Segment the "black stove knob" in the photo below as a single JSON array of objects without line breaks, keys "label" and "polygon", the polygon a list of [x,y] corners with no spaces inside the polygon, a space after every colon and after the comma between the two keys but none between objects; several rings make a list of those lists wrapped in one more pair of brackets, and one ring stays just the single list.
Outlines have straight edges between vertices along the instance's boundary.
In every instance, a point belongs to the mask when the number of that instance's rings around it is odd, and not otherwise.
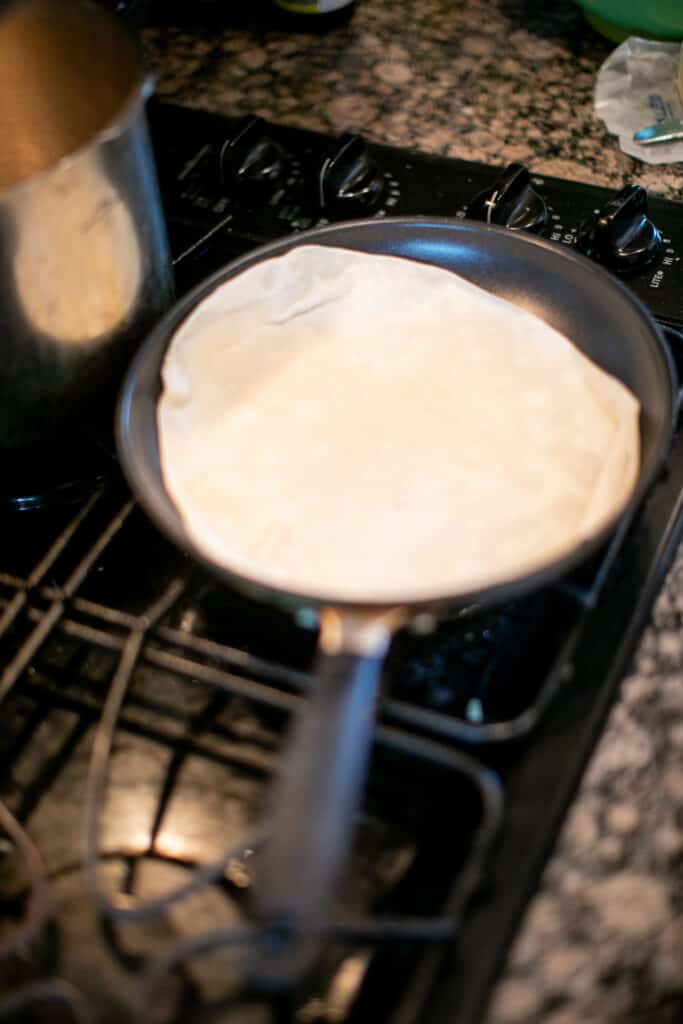
[{"label": "black stove knob", "polygon": [[516,230],[541,231],[548,221],[548,213],[546,205],[541,195],[533,189],[529,171],[522,163],[509,164],[492,186],[477,194],[467,208],[467,217],[488,223],[503,226]]},{"label": "black stove knob", "polygon": [[262,194],[275,187],[283,178],[286,167],[286,162],[282,148],[269,136],[267,123],[261,117],[249,116],[242,120],[234,133],[222,146],[219,155],[219,171],[221,184],[230,194],[236,190],[256,194]]},{"label": "black stove knob", "polygon": [[619,271],[626,271],[643,266],[654,259],[662,241],[660,232],[647,215],[647,192],[642,186],[628,185],[612,198],[594,215],[587,219],[580,225],[577,238],[578,248],[586,255]]},{"label": "black stove knob", "polygon": [[368,151],[365,141],[357,134],[345,133],[336,140],[334,146],[325,158],[319,172],[318,183],[320,208],[326,214],[335,218],[363,215],[379,205],[385,190],[385,179],[381,170]]}]

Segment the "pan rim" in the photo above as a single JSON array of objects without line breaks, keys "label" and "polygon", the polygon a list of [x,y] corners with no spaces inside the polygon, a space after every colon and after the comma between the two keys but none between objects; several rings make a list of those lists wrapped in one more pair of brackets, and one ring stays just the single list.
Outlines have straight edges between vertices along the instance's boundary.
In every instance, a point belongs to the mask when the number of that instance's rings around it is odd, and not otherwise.
[{"label": "pan rim", "polygon": [[[581,565],[613,535],[620,522],[632,519],[663,465],[672,441],[675,422],[677,389],[675,365],[661,329],[643,303],[616,276],[570,248],[541,237],[462,218],[420,216],[361,219],[317,227],[255,247],[203,279],[169,309],[145,339],[130,364],[119,395],[115,421],[115,437],[121,468],[135,498],[155,526],[169,539],[222,582],[256,599],[291,608],[333,606],[342,609],[371,612],[391,607],[409,607],[416,615],[441,608],[482,608],[503,603],[543,588]],[[652,463],[645,473],[641,472],[633,493],[624,507],[608,519],[597,533],[579,543],[565,554],[529,572],[490,585],[460,592],[411,597],[408,593],[370,601],[340,600],[333,594],[315,594],[281,588],[223,566],[206,555],[189,536],[162,481],[161,494],[147,462],[133,446],[130,424],[134,416],[141,371],[150,360],[157,360],[159,370],[169,344],[182,323],[216,287],[256,263],[284,253],[303,244],[315,244],[326,237],[343,248],[344,236],[375,225],[378,230],[443,229],[467,233],[504,235],[522,248],[530,245],[548,250],[554,257],[576,264],[603,278],[606,287],[626,302],[646,325],[649,350],[667,383],[670,415],[661,433]],[[154,401],[155,414],[158,391]]]}]

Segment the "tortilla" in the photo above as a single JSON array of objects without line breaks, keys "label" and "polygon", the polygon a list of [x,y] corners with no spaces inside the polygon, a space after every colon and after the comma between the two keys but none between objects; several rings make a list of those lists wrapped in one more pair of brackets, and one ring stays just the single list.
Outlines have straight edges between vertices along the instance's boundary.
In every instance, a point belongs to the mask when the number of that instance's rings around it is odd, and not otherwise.
[{"label": "tortilla", "polygon": [[571,342],[539,318],[441,268],[400,258],[305,244],[280,257],[261,262],[222,284],[187,318],[171,341],[163,367],[163,391],[158,408],[159,443],[164,482],[196,547],[215,563],[271,586],[339,601],[397,603],[469,592],[527,574],[561,557],[609,523],[624,507],[635,488],[639,464],[639,404],[623,384],[598,368]]}]

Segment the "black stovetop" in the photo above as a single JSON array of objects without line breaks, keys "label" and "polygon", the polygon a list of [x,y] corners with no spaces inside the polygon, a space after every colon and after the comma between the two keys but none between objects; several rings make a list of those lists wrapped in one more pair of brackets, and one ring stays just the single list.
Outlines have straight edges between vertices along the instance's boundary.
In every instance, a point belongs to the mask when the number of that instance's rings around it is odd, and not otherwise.
[{"label": "black stovetop", "polygon": [[[624,524],[598,558],[547,592],[440,627],[433,635],[401,634],[390,653],[367,793],[344,891],[321,968],[311,988],[269,1006],[245,998],[240,982],[240,951],[248,940],[251,897],[268,823],[260,821],[263,799],[289,717],[305,699],[315,641],[315,619],[295,622],[220,586],[159,535],[132,501],[111,459],[95,486],[74,505],[2,514],[6,543],[0,562],[0,698],[3,702],[0,867],[0,1019],[14,1021],[160,1021],[439,1022],[473,1024],[480,1016],[520,917],[532,893],[680,535],[683,447],[677,435],[664,472],[632,522]],[[270,127],[260,162],[284,161],[271,184],[221,181],[220,150],[244,124],[164,107],[155,113],[155,138],[180,291],[245,248],[321,219],[314,183],[331,142],[311,133]],[[476,192],[496,179],[495,169],[370,146],[385,178],[381,203],[368,211],[458,215]],[[628,280],[664,322],[680,325],[680,213],[675,204],[654,201],[650,208],[665,240],[655,263]],[[608,190],[535,180],[552,208],[548,228],[573,245],[580,216],[609,199]]]}]

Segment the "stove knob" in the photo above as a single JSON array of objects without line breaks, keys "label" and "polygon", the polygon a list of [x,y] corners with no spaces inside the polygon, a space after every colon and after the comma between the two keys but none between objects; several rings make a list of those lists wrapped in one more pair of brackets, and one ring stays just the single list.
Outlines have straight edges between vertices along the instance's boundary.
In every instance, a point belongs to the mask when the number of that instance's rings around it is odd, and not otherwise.
[{"label": "stove knob", "polygon": [[284,176],[286,161],[281,147],[269,137],[266,122],[261,118],[254,116],[248,116],[241,121],[236,131],[222,146],[219,156],[219,171],[221,184],[231,193],[237,189],[256,194],[262,194],[277,185]]},{"label": "stove knob", "polygon": [[654,259],[662,241],[660,232],[647,215],[647,192],[642,186],[630,185],[625,187],[605,204],[597,214],[584,221],[579,228],[577,239],[579,249],[586,255],[617,270],[625,271],[645,265]]},{"label": "stove knob", "polygon": [[333,148],[326,157],[320,169],[318,178],[319,204],[322,211],[332,217],[339,218],[362,215],[378,205],[384,193],[385,185],[384,175],[368,151],[367,145],[360,135],[345,133],[337,139]]},{"label": "stove knob", "polygon": [[504,226],[516,230],[541,231],[548,221],[548,211],[543,198],[532,188],[530,174],[527,168],[519,163],[511,163],[502,173],[492,186],[478,193],[467,208],[467,216],[487,223]]}]

